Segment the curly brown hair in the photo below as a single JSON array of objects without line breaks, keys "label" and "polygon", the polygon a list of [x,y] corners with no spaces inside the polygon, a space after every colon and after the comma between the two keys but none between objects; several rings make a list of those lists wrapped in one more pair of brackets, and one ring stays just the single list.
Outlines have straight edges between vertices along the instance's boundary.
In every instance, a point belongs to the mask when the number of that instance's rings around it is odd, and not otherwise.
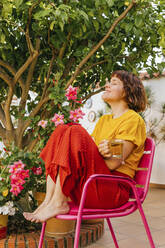
[{"label": "curly brown hair", "polygon": [[141,81],[137,76],[130,72],[122,70],[117,70],[119,71],[114,71],[111,76],[111,77],[115,76],[120,79],[123,83],[124,88],[126,95],[126,101],[128,105],[129,108],[132,109],[137,112],[140,112],[145,110],[147,103],[147,99],[144,87]]}]

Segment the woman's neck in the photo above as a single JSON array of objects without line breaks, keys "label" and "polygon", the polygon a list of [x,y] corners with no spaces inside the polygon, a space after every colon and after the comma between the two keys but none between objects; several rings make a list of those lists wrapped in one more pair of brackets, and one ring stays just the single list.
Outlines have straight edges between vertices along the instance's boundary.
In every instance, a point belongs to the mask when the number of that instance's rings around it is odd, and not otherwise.
[{"label": "woman's neck", "polygon": [[113,112],[113,118],[118,118],[119,117],[129,110],[129,109],[128,105],[124,103],[122,104],[117,104],[113,103],[112,105],[111,103],[112,114]]}]

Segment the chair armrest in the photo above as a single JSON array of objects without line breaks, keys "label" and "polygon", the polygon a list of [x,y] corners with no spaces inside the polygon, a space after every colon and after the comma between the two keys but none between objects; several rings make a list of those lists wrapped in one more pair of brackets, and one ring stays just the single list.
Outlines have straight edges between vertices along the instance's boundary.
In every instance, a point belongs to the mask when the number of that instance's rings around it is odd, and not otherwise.
[{"label": "chair armrest", "polygon": [[104,181],[116,181],[123,182],[129,185],[131,188],[134,196],[137,201],[140,201],[139,194],[137,188],[135,187],[136,183],[133,179],[122,176],[111,175],[101,174],[94,174],[90,176],[86,182],[84,186],[83,193],[84,194],[86,195],[87,188],[92,180],[98,179]]},{"label": "chair armrest", "polygon": [[138,205],[141,205],[141,202],[138,193],[136,186],[135,188],[136,183],[133,179],[121,176],[110,175],[102,174],[94,174],[90,176],[85,183],[84,186],[82,193],[82,194],[79,206],[78,215],[79,217],[82,216],[82,212],[85,202],[86,195],[89,185],[92,181],[97,179],[107,181],[118,181],[126,183],[130,186],[134,194],[136,201]]},{"label": "chair armrest", "polygon": [[87,181],[89,180],[98,179],[113,181],[117,181],[124,182],[128,184],[129,184],[129,185],[134,187],[136,184],[136,182],[132,179],[127,177],[121,176],[112,175],[100,174],[93,174],[92,177],[91,175]]}]

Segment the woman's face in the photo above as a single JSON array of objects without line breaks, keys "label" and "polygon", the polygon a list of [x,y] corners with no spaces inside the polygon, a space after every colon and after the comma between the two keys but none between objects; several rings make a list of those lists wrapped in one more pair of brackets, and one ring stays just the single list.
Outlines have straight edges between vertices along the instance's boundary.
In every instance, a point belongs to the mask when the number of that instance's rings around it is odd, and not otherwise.
[{"label": "woman's face", "polygon": [[120,79],[115,76],[113,76],[110,81],[110,82],[108,81],[105,86],[105,91],[102,96],[102,98],[105,102],[110,103],[115,101],[116,102],[122,100],[124,100],[125,96],[125,92],[124,90],[123,83]]}]

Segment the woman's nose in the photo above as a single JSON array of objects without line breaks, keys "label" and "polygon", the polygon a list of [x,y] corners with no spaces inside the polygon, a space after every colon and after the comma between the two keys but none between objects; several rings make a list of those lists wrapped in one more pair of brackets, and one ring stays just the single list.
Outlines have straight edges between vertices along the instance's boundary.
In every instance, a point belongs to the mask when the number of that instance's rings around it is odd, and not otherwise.
[{"label": "woman's nose", "polygon": [[107,79],[105,86],[107,88],[109,88],[110,87],[110,83]]}]

